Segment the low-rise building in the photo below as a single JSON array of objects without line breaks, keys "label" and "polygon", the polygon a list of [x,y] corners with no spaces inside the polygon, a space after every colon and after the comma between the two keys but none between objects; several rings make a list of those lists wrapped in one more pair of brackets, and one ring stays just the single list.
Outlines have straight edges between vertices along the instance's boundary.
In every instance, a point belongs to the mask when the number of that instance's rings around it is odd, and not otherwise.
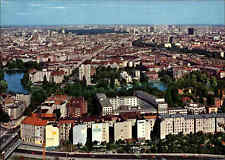
[{"label": "low-rise building", "polygon": [[25,110],[26,106],[25,102],[20,100],[16,100],[14,96],[7,96],[3,101],[2,108],[4,112],[8,113],[9,116],[11,120],[14,120],[20,118],[23,114]]},{"label": "low-rise building", "polygon": [[206,113],[206,108],[203,104],[195,103],[186,103],[188,104],[184,107],[187,109],[188,113],[195,114],[199,114]]},{"label": "low-rise building", "polygon": [[180,108],[168,108],[168,114],[180,114],[187,115],[187,110],[188,109],[184,108],[178,107]]}]

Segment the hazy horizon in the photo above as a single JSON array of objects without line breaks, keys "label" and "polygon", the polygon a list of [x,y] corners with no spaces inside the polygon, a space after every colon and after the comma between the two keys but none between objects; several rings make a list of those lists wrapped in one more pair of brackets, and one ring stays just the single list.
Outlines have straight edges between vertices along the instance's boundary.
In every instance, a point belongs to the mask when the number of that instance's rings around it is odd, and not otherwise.
[{"label": "hazy horizon", "polygon": [[1,10],[1,25],[6,26],[31,26],[38,25],[36,26],[67,25],[112,25],[116,24],[133,25],[154,25],[165,24],[198,25],[225,25],[225,19],[224,12],[225,0],[106,0],[34,0],[22,0],[18,1],[14,0],[0,0]]}]

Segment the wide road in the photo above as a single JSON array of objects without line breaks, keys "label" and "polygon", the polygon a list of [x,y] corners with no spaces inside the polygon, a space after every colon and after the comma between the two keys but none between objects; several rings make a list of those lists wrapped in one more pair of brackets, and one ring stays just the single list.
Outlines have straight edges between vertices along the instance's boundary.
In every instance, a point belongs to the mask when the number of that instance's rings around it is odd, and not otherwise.
[{"label": "wide road", "polygon": [[[47,151],[46,153],[46,157],[57,157],[61,159],[68,159],[66,158],[73,159],[77,158],[88,159],[134,159],[153,159],[172,160],[180,159],[187,160],[224,160],[225,158],[225,156],[223,155],[219,155],[199,154],[195,154],[175,153],[163,153],[143,154],[120,154],[114,153],[114,154],[94,153],[87,153],[63,152],[59,152]],[[19,155],[25,154],[27,155],[28,154],[32,155],[36,157],[40,156],[41,159],[42,155],[42,151],[33,150],[17,149],[15,152],[15,154],[21,154]]]}]

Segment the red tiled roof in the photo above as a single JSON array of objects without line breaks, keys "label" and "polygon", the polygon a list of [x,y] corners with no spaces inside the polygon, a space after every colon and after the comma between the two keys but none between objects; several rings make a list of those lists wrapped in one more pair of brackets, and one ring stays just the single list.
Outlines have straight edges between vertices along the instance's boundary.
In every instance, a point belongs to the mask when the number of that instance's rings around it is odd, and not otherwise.
[{"label": "red tiled roof", "polygon": [[25,124],[37,126],[43,126],[47,125],[47,120],[43,120],[40,118],[38,114],[34,114],[34,112],[32,115],[26,118],[22,121],[22,124]]},{"label": "red tiled roof", "polygon": [[61,124],[73,124],[74,122],[74,120],[60,120],[59,122],[59,126]]}]

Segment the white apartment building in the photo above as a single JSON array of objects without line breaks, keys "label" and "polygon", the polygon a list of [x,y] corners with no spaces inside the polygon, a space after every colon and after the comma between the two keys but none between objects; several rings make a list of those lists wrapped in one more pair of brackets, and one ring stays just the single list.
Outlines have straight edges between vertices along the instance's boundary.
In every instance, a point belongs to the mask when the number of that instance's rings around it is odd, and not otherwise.
[{"label": "white apartment building", "polygon": [[201,115],[184,115],[186,116],[180,115],[165,115],[160,118],[161,119],[160,128],[160,138],[162,139],[166,137],[166,135],[171,134],[177,134],[181,132],[184,134],[187,134],[200,132],[207,133],[224,132],[222,125],[225,125],[225,114],[203,114]]},{"label": "white apartment building", "polygon": [[160,124],[160,139],[163,139],[167,136],[165,135],[173,134],[173,118],[168,118],[170,117],[162,119],[160,120],[162,120]]},{"label": "white apartment building", "polygon": [[119,107],[123,105],[126,106],[138,106],[138,98],[134,96],[128,96],[126,97],[121,97],[109,98],[109,101],[112,105],[114,111],[119,109]]},{"label": "white apartment building", "polygon": [[193,117],[191,116],[187,116],[189,117],[185,117],[185,122],[184,120],[185,125],[184,123],[183,135],[184,134],[196,133],[195,132],[194,128],[195,129],[194,125],[195,121]]},{"label": "white apartment building", "polygon": [[137,136],[138,140],[149,140],[151,139],[150,136],[152,130],[151,128],[151,124],[146,120],[137,120]]},{"label": "white apartment building", "polygon": [[87,140],[87,125],[83,124],[84,125],[80,124],[79,125],[75,125],[73,128],[73,145],[75,145],[80,144],[85,145]]},{"label": "white apartment building", "polygon": [[99,143],[105,142],[108,143],[109,141],[109,124],[107,123],[94,123],[96,124],[92,124],[92,142],[97,141]]},{"label": "white apartment building", "polygon": [[185,122],[185,118],[183,117],[176,117],[173,119],[173,123],[174,129],[173,134],[177,134],[184,131],[185,127],[184,128]]}]

